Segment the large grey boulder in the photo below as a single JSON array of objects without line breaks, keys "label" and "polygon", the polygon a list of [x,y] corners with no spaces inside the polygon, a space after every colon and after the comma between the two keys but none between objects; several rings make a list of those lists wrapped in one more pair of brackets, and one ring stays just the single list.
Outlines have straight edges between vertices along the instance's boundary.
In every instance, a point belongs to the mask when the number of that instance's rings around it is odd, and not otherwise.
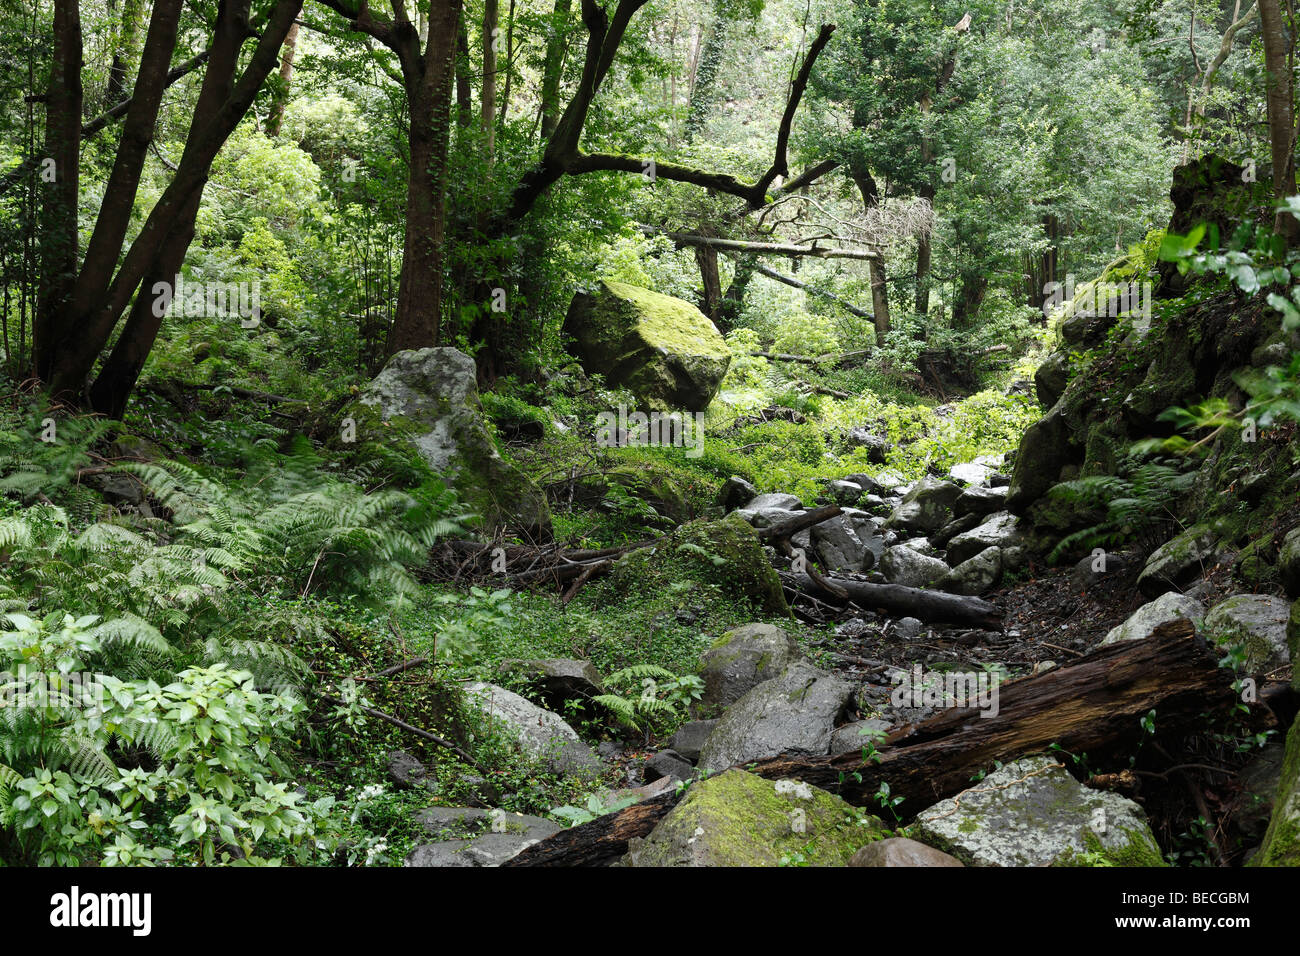
[{"label": "large grey boulder", "polygon": [[1287,600],[1270,595],[1258,594],[1239,594],[1228,598],[1213,607],[1205,617],[1203,631],[1207,638],[1224,648],[1243,646],[1245,651],[1244,668],[1248,674],[1264,673],[1286,667],[1291,660],[1287,642],[1287,628],[1291,604]]},{"label": "large grey boulder", "polygon": [[877,554],[883,550],[883,541],[877,531],[877,522],[864,512],[847,508],[843,514],[826,520],[811,528],[809,534],[811,546],[827,568],[836,571],[867,571],[874,566]]},{"label": "large grey boulder", "polygon": [[950,569],[946,563],[936,558],[926,556],[904,545],[899,545],[884,550],[879,567],[887,582],[917,588],[924,587],[942,578]]},{"label": "large grey boulder", "polygon": [[759,684],[732,705],[722,717],[701,752],[698,765],[700,769],[711,772],[766,756],[787,752],[821,755],[827,753],[837,717],[846,709],[854,694],[854,685],[801,661],[789,666],[780,676]]},{"label": "large grey boulder", "polygon": [[1169,592],[1141,606],[1121,624],[1109,631],[1101,643],[1106,646],[1122,641],[1148,638],[1159,625],[1180,619],[1195,620],[1204,616],[1205,610],[1203,605],[1192,597],[1175,592]]},{"label": "large grey boulder", "polygon": [[844,866],[860,846],[881,836],[881,822],[826,791],[795,780],[771,780],[731,768],[724,773],[696,782],[645,838],[632,838],[620,866],[645,867],[759,866],[774,867],[793,861],[812,866]]},{"label": "large grey boulder", "polygon": [[1137,584],[1140,591],[1148,597],[1154,597],[1164,592],[1177,589],[1199,575],[1217,560],[1217,536],[1212,529],[1205,525],[1194,525],[1159,547],[1148,558],[1138,578]]},{"label": "large grey boulder", "polygon": [[888,528],[925,532],[937,530],[949,521],[954,503],[961,494],[961,487],[951,482],[941,481],[927,477],[923,479],[906,494],[886,523]]},{"label": "large grey boulder", "polygon": [[1007,487],[973,487],[964,489],[953,504],[953,515],[959,517],[970,514],[985,515],[1004,510],[1007,496]]},{"label": "large grey boulder", "polygon": [[531,758],[543,762],[550,771],[557,774],[590,778],[599,774],[604,767],[596,754],[580,739],[575,731],[557,714],[539,707],[521,696],[495,685],[475,681],[464,688],[466,702],[477,708],[490,724],[500,726],[516,738],[522,752]]},{"label": "large grey boulder", "polygon": [[916,819],[914,835],[928,844],[943,849],[968,866],[1110,865],[1129,866],[1164,866],[1156,841],[1139,804],[1112,793],[1088,789],[1077,782],[1059,763],[1049,757],[1029,757],[1009,763],[970,788],[921,812]]},{"label": "large grey boulder", "polygon": [[723,510],[724,514],[735,510],[758,495],[758,491],[752,483],[741,477],[732,475],[722,485],[715,499],[715,504]]},{"label": "large grey boulder", "polygon": [[397,438],[410,442],[428,467],[457,492],[460,498],[490,526],[506,523],[518,525],[534,536],[550,537],[550,514],[544,493],[522,472],[499,454],[484,422],[476,385],[475,360],[454,348],[440,347],[397,352],[344,414],[355,426],[356,442],[387,442]]},{"label": "large grey boulder", "polygon": [[1008,512],[1001,512],[989,516],[979,525],[969,531],[956,535],[947,544],[947,561],[955,566],[991,547],[998,547],[1004,550],[1021,546],[1023,542],[1023,536],[1018,527],[1018,519]]},{"label": "large grey boulder", "polygon": [[716,393],[730,365],[731,353],[717,328],[698,308],[686,301],[621,282],[601,281],[589,292],[575,294],[561,330],[573,339],[575,352],[587,372],[603,374],[611,385],[626,387],[650,408],[665,411],[704,411]]},{"label": "large grey boulder", "polygon": [[795,639],[781,628],[766,623],[753,623],[736,628],[721,635],[703,655],[700,675],[704,682],[703,696],[691,706],[692,715],[710,717],[718,714],[760,683],[780,675],[788,665],[801,657],[801,652]]},{"label": "large grey boulder", "polygon": [[1003,570],[1002,550],[995,546],[986,549],[960,563],[938,581],[937,588],[952,594],[972,596],[983,594],[993,589],[1000,580]]}]

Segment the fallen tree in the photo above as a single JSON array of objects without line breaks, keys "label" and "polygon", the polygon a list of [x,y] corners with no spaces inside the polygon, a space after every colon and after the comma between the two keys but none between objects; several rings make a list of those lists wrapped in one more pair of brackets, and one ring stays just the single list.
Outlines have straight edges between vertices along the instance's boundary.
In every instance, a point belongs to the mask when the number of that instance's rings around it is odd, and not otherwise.
[{"label": "fallen tree", "polygon": [[820,601],[842,604],[850,602],[864,608],[879,608],[896,615],[911,616],[929,622],[959,624],[1000,631],[1002,625],[1002,612],[996,605],[977,597],[970,597],[892,584],[873,584],[833,574],[824,575],[825,580],[833,584],[833,589],[821,586],[816,579],[805,573],[781,572],[782,583],[793,592],[810,596]]},{"label": "fallen tree", "polygon": [[[1146,640],[1122,642],[1098,648],[1074,664],[1000,686],[998,714],[987,718],[976,708],[950,708],[925,721],[897,729],[868,760],[863,751],[831,756],[779,755],[744,766],[747,771],[772,779],[794,778],[837,794],[857,806],[871,807],[881,783],[888,783],[892,795],[903,797],[902,810],[906,818],[971,786],[972,778],[994,765],[1057,745],[1065,754],[1087,753],[1094,758],[1123,753],[1143,735],[1141,719],[1155,710],[1161,736],[1177,735],[1203,725],[1207,712],[1229,709],[1236,700],[1231,672],[1217,666],[1217,658],[1186,620],[1164,623]],[[507,866],[587,866],[611,864],[625,853],[630,839],[646,837],[681,797],[675,791],[563,831],[521,852]]]}]

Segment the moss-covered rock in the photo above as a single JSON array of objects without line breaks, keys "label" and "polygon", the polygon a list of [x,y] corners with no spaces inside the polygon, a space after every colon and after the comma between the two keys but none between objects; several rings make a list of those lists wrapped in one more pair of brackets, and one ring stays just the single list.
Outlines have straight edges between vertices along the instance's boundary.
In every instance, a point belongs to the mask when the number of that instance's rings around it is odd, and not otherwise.
[{"label": "moss-covered rock", "polygon": [[573,338],[577,354],[588,372],[603,374],[610,384],[628,388],[651,409],[700,411],[706,408],[718,390],[732,357],[720,333],[710,320],[694,306],[683,300],[620,282],[602,281],[591,291],[576,294],[564,322],[563,332]]},{"label": "moss-covered rock", "polygon": [[880,821],[861,812],[837,796],[804,783],[788,780],[772,781],[734,768],[694,784],[680,803],[670,811],[645,839],[632,839],[622,865],[639,867],[680,866],[775,866],[784,865],[845,866],[861,847],[884,836]]},{"label": "moss-covered rock", "polygon": [[1139,575],[1137,585],[1144,595],[1153,598],[1164,592],[1176,589],[1200,574],[1216,561],[1219,534],[1209,524],[1197,524],[1185,530],[1152,552]]},{"label": "moss-covered rock", "polygon": [[344,418],[351,421],[354,434],[343,440],[356,448],[400,442],[411,446],[431,471],[456,491],[462,501],[491,527],[506,524],[517,526],[534,538],[549,539],[551,519],[545,496],[523,472],[501,456],[484,422],[476,385],[474,359],[453,348],[431,348],[398,352],[352,404],[343,409]]},{"label": "moss-covered rock", "polygon": [[794,638],[781,628],[762,623],[753,623],[724,632],[703,655],[700,675],[705,683],[701,699],[692,705],[692,716],[707,719],[716,716],[756,685],[780,675],[788,665],[802,655]]},{"label": "moss-covered rock", "polygon": [[673,590],[686,594],[695,586],[713,588],[734,599],[749,602],[756,610],[766,614],[784,616],[789,613],[778,575],[767,559],[755,531],[742,519],[733,515],[718,521],[697,520],[678,527],[655,546],[632,551],[615,563],[608,580],[609,589],[617,593],[632,594],[647,592],[667,593]]},{"label": "moss-covered rock", "polygon": [[1254,866],[1300,866],[1300,718],[1296,719],[1287,737],[1287,747],[1279,785],[1274,801],[1273,815],[1264,840],[1258,852],[1249,863]]},{"label": "moss-covered rock", "polygon": [[1165,865],[1142,809],[1137,804],[1116,794],[1084,788],[1056,761],[1048,757],[1028,757],[1008,764],[967,790],[920,813],[915,823],[916,837],[972,866],[1161,866]]},{"label": "moss-covered rock", "polygon": [[1287,625],[1290,607],[1284,599],[1264,594],[1240,594],[1229,597],[1212,608],[1205,618],[1203,630],[1207,638],[1223,648],[1243,647],[1245,653],[1244,668],[1247,673],[1254,674],[1264,673],[1286,666],[1290,660],[1287,644]]}]

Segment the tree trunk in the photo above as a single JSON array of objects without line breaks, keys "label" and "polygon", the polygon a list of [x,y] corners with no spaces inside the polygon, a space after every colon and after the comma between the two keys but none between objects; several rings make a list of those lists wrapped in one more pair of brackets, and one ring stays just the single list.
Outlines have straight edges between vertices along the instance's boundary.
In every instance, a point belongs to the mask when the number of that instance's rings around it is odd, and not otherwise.
[{"label": "tree trunk", "polygon": [[483,23],[483,76],[480,117],[487,163],[492,164],[494,151],[497,86],[496,32],[498,28],[498,0],[484,0]]},{"label": "tree trunk", "polygon": [[[64,325],[66,306],[76,279],[79,251],[78,213],[81,118],[83,92],[81,74],[83,55],[81,25],[78,0],[55,0],[53,18],[54,41],[50,78],[46,96],[46,116],[44,156],[50,166],[41,165],[37,180],[45,195],[40,218],[40,273],[36,322],[32,326],[38,377],[45,379],[53,365]],[[54,178],[51,182],[46,176],[47,168]]]},{"label": "tree trunk", "polygon": [[[891,320],[888,299],[886,268],[883,256],[870,261],[869,272],[876,339],[876,345],[883,346],[891,326]],[[852,176],[859,190],[865,212],[869,213],[879,207],[879,190],[873,176],[865,167],[860,164],[852,171]]]},{"label": "tree trunk", "polygon": [[286,37],[281,57],[280,76],[280,86],[275,93],[266,123],[266,132],[268,136],[274,137],[278,135],[282,127],[284,112],[289,100],[299,26],[295,21]]},{"label": "tree trunk", "polygon": [[[897,615],[912,616],[924,621],[958,624],[999,631],[1002,626],[1002,612],[996,605],[977,597],[970,597],[892,584],[872,584],[829,574],[824,578],[845,593],[848,600],[862,608],[880,608]],[[828,593],[810,576],[783,572],[781,576],[784,583],[796,591],[814,596],[820,601],[843,604],[844,599]]]},{"label": "tree trunk", "polygon": [[559,92],[563,69],[563,63],[572,4],[572,0],[555,0],[551,21],[551,31],[547,38],[541,86],[540,136],[543,142],[549,140],[557,125],[560,113]]},{"label": "tree trunk", "polygon": [[743,312],[745,296],[749,284],[758,267],[757,257],[749,255],[743,255],[735,258],[735,269],[733,279],[722,299],[719,309],[717,323],[721,331],[725,333],[731,330]]},{"label": "tree trunk", "polygon": [[430,11],[429,39],[422,59],[404,70],[410,114],[410,144],[403,262],[399,285],[397,311],[387,345],[388,356],[403,350],[429,347],[438,344],[440,330],[448,148],[451,101],[460,6],[458,0],[435,0]]},{"label": "tree trunk", "polygon": [[[1266,83],[1267,110],[1270,135],[1274,193],[1279,200],[1296,193],[1294,101],[1291,59],[1294,38],[1289,35],[1278,0],[1259,0],[1262,39],[1267,76]],[[1278,211],[1275,221],[1275,231],[1283,235],[1289,243],[1294,243],[1300,232],[1300,223],[1290,213]]]},{"label": "tree trunk", "polygon": [[694,255],[701,274],[702,286],[701,309],[711,321],[718,322],[722,299],[722,294],[718,255],[716,247],[699,245],[694,247]]}]

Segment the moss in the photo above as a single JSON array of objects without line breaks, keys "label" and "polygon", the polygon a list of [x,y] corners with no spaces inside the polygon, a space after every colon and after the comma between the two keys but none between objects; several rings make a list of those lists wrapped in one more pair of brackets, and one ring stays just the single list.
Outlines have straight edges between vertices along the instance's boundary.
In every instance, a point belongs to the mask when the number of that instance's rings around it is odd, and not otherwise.
[{"label": "moss", "polygon": [[[1260,850],[1250,861],[1251,866],[1275,866],[1300,867],[1300,717],[1298,717],[1289,734],[1271,821]],[[1294,608],[1291,619],[1295,620]]]},{"label": "moss", "polygon": [[1089,831],[1082,834],[1085,850],[1081,853],[1067,851],[1051,865],[1062,867],[1168,867],[1169,865],[1149,835],[1139,830],[1126,828],[1123,832],[1129,839],[1123,847],[1106,847],[1097,835]]},{"label": "moss", "polygon": [[792,781],[773,781],[733,768],[694,785],[683,800],[658,825],[649,838],[631,847],[631,862],[639,866],[705,865],[710,866],[779,866],[783,860],[814,866],[845,866],[858,849],[885,836],[881,823],[827,791]]}]

